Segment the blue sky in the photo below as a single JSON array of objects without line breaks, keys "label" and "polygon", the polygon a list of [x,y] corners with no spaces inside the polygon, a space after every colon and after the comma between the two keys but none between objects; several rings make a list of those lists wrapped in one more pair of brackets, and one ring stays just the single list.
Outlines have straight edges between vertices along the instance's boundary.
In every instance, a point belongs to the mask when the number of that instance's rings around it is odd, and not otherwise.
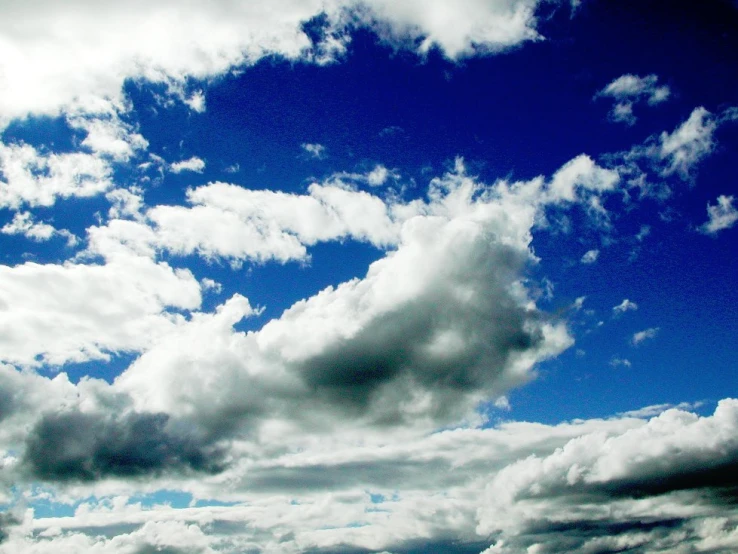
[{"label": "blue sky", "polygon": [[487,0],[407,2],[335,0],[186,4],[171,1],[57,4],[40,0],[9,7],[0,27],[0,443],[0,552],[200,553],[227,552],[732,552],[738,549],[738,515],[734,499],[738,420],[735,337],[738,326],[735,165],[738,142],[738,8],[734,2]]}]

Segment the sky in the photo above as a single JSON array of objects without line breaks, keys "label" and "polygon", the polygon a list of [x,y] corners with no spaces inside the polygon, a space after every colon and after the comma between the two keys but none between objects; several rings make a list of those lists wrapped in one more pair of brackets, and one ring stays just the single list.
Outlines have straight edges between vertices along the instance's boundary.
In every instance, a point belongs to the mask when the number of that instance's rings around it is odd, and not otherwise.
[{"label": "sky", "polygon": [[725,0],[670,2],[663,0],[391,0],[151,1],[0,1],[0,521],[0,553],[186,554],[295,553],[718,553],[738,552],[738,377],[736,372],[738,317],[738,199],[735,163],[738,144],[738,4]]}]

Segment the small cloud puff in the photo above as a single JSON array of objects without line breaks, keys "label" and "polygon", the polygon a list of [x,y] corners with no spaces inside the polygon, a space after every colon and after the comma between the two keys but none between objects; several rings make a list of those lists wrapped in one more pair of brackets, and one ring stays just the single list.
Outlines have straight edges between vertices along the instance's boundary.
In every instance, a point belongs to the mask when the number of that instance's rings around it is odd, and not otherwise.
[{"label": "small cloud puff", "polygon": [[619,305],[613,307],[613,311],[614,315],[619,315],[624,313],[628,311],[634,311],[638,309],[638,305],[634,302],[633,302],[628,299],[624,299]]},{"label": "small cloud puff", "polygon": [[614,357],[610,360],[609,365],[613,367],[621,367],[619,366],[631,368],[632,364],[631,363],[628,359],[622,358]]},{"label": "small cloud puff", "polygon": [[580,260],[582,264],[592,264],[596,262],[599,256],[599,249],[593,249],[588,251],[584,254]]},{"label": "small cloud puff", "polygon": [[173,173],[178,174],[184,171],[191,171],[199,173],[202,173],[205,167],[205,162],[200,157],[194,156],[189,159],[174,163],[169,166],[169,171]]},{"label": "small cloud puff", "polygon": [[612,121],[625,123],[632,126],[637,120],[633,112],[634,105],[645,100],[651,107],[666,101],[670,96],[671,92],[668,86],[657,86],[658,76],[653,74],[643,77],[630,74],[625,74],[613,81],[595,95],[595,98],[602,97],[613,98],[616,102],[610,112],[609,116]]},{"label": "small cloud puff", "polygon": [[308,157],[321,160],[326,157],[326,148],[324,145],[316,143],[302,143],[301,147]]},{"label": "small cloud puff", "polygon": [[659,330],[658,326],[653,328],[649,328],[639,332],[634,333],[631,339],[631,344],[636,347],[646,340],[654,338],[657,334]]},{"label": "small cloud puff", "polygon": [[707,209],[709,219],[699,228],[703,233],[715,235],[720,231],[733,227],[738,221],[738,210],[734,205],[734,196],[720,195],[717,199],[717,203],[711,206],[708,202]]}]

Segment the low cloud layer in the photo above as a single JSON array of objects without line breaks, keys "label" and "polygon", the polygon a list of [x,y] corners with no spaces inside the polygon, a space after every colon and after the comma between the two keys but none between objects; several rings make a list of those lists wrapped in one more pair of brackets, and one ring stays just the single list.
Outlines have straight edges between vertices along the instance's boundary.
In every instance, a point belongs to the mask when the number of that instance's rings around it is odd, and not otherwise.
[{"label": "low cloud layer", "polygon": [[[462,428],[425,435],[409,435],[400,429],[378,433],[334,435],[324,441],[297,435],[281,455],[256,456],[225,473],[231,486],[224,492],[221,476],[204,474],[184,486],[203,499],[217,491],[226,504],[174,508],[164,505],[145,507],[126,497],[108,496],[81,504],[71,518],[19,519],[8,526],[6,548],[23,549],[32,539],[38,552],[65,552],[75,544],[105,552],[130,551],[125,548],[192,548],[194,552],[242,552],[254,547],[267,552],[402,551],[439,548],[462,552],[587,552],[629,549],[635,552],[729,552],[738,547],[738,511],[735,506],[738,422],[738,400],[722,400],[712,415],[700,416],[678,408],[652,406],[639,411],[643,416],[626,415],[551,425],[509,422],[489,428]],[[124,427],[151,419],[147,415],[112,425],[113,437]],[[117,529],[115,539],[103,538],[109,529]],[[182,543],[182,535],[190,536],[191,544]],[[42,536],[31,539],[34,530]]]},{"label": "low cloud layer", "polygon": [[169,415],[161,413],[132,413],[114,418],[107,414],[87,413],[73,411],[44,415],[30,431],[22,463],[27,466],[33,478],[45,481],[88,481],[109,477],[133,478],[154,475],[173,470],[213,473],[223,470],[219,451],[211,446],[204,444],[192,433],[185,428],[169,425]]}]

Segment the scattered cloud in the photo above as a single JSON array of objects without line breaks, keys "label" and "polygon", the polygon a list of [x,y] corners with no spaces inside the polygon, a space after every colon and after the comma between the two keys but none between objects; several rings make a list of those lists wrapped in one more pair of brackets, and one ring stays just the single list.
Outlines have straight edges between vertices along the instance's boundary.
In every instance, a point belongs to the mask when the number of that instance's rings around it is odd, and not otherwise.
[{"label": "scattered cloud", "polygon": [[639,345],[643,342],[647,340],[655,338],[659,330],[658,326],[653,328],[650,328],[634,333],[631,339],[631,344],[635,346]]},{"label": "scattered cloud", "polygon": [[630,368],[632,365],[630,361],[630,360],[624,358],[614,357],[610,360],[609,365],[615,368],[620,367],[625,367]]},{"label": "scattered cloud", "polygon": [[582,256],[580,260],[582,264],[592,264],[596,262],[599,256],[600,251],[597,249],[593,249],[588,251]]},{"label": "scattered cloud", "polygon": [[671,133],[663,132],[660,137],[660,147],[658,155],[666,164],[662,172],[665,175],[676,173],[686,179],[690,176],[694,166],[705,157],[711,153],[714,147],[713,135],[717,125],[717,121],[708,110],[702,107],[698,107],[691,114],[689,118]]},{"label": "scattered cloud", "polygon": [[396,181],[401,176],[397,170],[389,169],[381,164],[377,164],[369,171],[364,173],[352,172],[343,172],[335,173],[326,180],[332,182],[339,186],[347,182],[352,183],[364,184],[373,187],[378,187],[384,185],[390,179]]},{"label": "scattered cloud", "polygon": [[613,307],[613,315],[620,315],[628,311],[634,311],[638,309],[638,305],[634,302],[633,302],[628,299],[624,299],[619,305]]},{"label": "scattered cloud", "polygon": [[327,156],[326,152],[326,148],[324,145],[316,143],[304,143],[300,146],[307,155],[312,158],[322,160]]},{"label": "scattered cloud", "polygon": [[19,234],[36,241],[45,241],[51,239],[57,231],[53,226],[43,223],[36,222],[30,212],[16,212],[12,221],[1,228],[0,232],[4,234],[14,235]]},{"label": "scattered cloud", "polygon": [[179,162],[173,163],[169,166],[169,171],[176,174],[180,173],[184,171],[190,171],[200,173],[204,170],[205,166],[205,162],[200,157],[194,156],[186,160],[183,160]]},{"label": "scattered cloud", "polygon": [[380,186],[386,183],[387,179],[391,177],[396,178],[396,173],[387,169],[387,168],[380,164],[377,164],[375,168],[366,175],[367,183],[371,186]]},{"label": "scattered cloud", "polygon": [[93,154],[81,153],[70,153],[60,154],[39,152],[36,148],[26,144],[5,144],[0,141],[0,174],[3,178],[0,182],[0,207],[18,209],[22,206],[52,206],[58,198],[83,197],[90,197],[106,191],[113,187],[111,180],[111,167],[107,161]]},{"label": "scattered cloud", "polygon": [[714,205],[708,203],[707,207],[708,217],[708,221],[699,228],[703,233],[715,235],[720,231],[733,227],[738,221],[738,209],[733,204],[734,200],[734,196],[720,195]]},{"label": "scattered cloud", "polygon": [[651,106],[664,102],[670,97],[671,91],[667,85],[657,86],[658,76],[653,74],[643,77],[630,74],[625,74],[613,81],[595,95],[595,99],[605,97],[614,99],[615,103],[610,113],[610,120],[617,122],[622,122],[632,126],[638,120],[633,113],[633,105],[644,102]]},{"label": "scattered cloud", "polygon": [[111,108],[110,112],[88,116],[83,113],[74,113],[67,116],[67,121],[72,128],[84,131],[86,135],[80,146],[86,147],[94,153],[101,156],[107,156],[118,162],[125,162],[131,159],[139,151],[148,149],[148,142],[142,135],[137,132],[133,126],[122,121],[118,110]]}]

